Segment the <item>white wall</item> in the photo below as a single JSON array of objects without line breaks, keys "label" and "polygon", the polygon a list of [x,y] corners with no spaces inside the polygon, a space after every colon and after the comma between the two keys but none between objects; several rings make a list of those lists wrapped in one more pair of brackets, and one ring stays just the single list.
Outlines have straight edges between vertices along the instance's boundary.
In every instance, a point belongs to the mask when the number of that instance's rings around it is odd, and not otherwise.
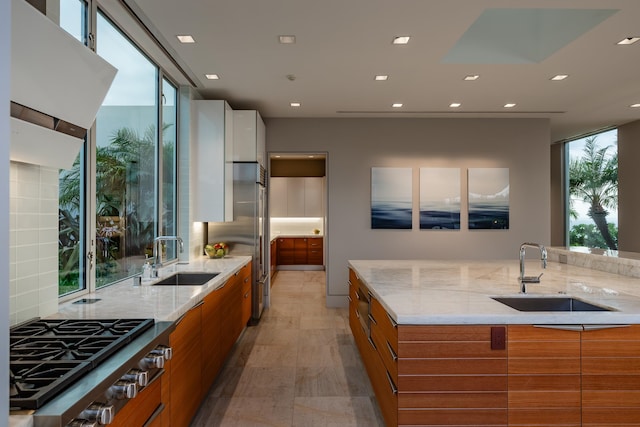
[{"label": "white wall", "polygon": [[[267,151],[272,152],[327,152],[327,222],[325,226],[325,241],[327,257],[327,302],[330,306],[346,304],[347,286],[347,259],[517,259],[519,244],[527,240],[548,244],[550,239],[550,150],[549,122],[544,119],[267,119]],[[370,225],[370,173],[374,167],[413,167],[414,210],[418,199],[418,168],[423,167],[460,167],[465,177],[468,167],[505,167],[510,169],[510,230],[466,230],[466,218],[462,218],[462,229],[457,231],[420,230],[415,211],[413,230],[371,230]],[[462,213],[466,213],[467,182],[462,179]]]},{"label": "white wall", "polygon": [[[11,13],[9,1],[0,1],[0,142],[0,164],[4,165],[0,170],[0,205],[9,206],[9,146],[8,142],[10,137],[9,124],[10,82],[10,55]],[[2,272],[2,279],[0,279],[0,313],[9,313],[9,212],[6,208],[0,210],[0,251],[0,272]],[[0,384],[9,384],[9,316],[0,316],[0,366],[5,366],[5,369],[0,369]],[[7,387],[2,387],[0,391],[0,420],[8,419],[8,412],[9,391]]]}]

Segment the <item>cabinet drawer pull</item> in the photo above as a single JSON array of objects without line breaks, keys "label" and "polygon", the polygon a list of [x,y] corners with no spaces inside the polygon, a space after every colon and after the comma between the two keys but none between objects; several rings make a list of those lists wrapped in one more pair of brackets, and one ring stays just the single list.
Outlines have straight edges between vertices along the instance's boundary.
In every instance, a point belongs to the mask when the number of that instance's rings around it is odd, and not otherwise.
[{"label": "cabinet drawer pull", "polygon": [[590,325],[583,325],[585,331],[592,331],[608,329],[619,328],[624,328],[629,327],[632,325],[626,324],[602,324],[598,325],[596,324],[592,324]]},{"label": "cabinet drawer pull", "polygon": [[561,330],[572,331],[576,331],[580,332],[584,330],[582,325],[534,325],[534,327],[541,328],[552,329]]},{"label": "cabinet drawer pull", "polygon": [[347,296],[347,298],[349,302],[353,302],[352,298],[349,296]]},{"label": "cabinet drawer pull", "polygon": [[357,318],[360,319],[360,315],[357,309],[356,308],[355,313]]},{"label": "cabinet drawer pull", "polygon": [[386,312],[385,312],[389,320],[394,328],[397,328],[398,325],[396,321]]},{"label": "cabinet drawer pull", "polygon": [[248,277],[247,276],[244,280],[244,283],[247,283],[248,282],[250,278]]},{"label": "cabinet drawer pull", "polygon": [[377,351],[377,348],[375,344],[370,336],[368,336],[367,339],[370,344],[373,348],[373,349]]},{"label": "cabinet drawer pull", "polygon": [[355,295],[357,300],[361,300],[360,295],[357,289],[355,292]]},{"label": "cabinet drawer pull", "polygon": [[389,385],[391,389],[393,394],[396,395],[398,391],[398,390],[393,381],[388,371],[385,371]]},{"label": "cabinet drawer pull", "polygon": [[245,299],[248,298],[249,294],[249,291],[246,292],[248,293],[245,293],[244,297]]},{"label": "cabinet drawer pull", "polygon": [[386,341],[386,345],[389,352],[394,362],[397,361],[398,358],[395,352],[388,341]]},{"label": "cabinet drawer pull", "polygon": [[371,322],[376,325],[377,325],[377,322],[374,317],[370,314],[368,314],[368,317]]}]

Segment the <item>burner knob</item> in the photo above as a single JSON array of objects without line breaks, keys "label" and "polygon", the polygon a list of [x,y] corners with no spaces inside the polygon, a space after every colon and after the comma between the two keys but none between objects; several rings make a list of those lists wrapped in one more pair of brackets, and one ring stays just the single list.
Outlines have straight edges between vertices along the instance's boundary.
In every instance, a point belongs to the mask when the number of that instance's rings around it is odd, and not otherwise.
[{"label": "burner knob", "polygon": [[95,421],[89,421],[85,419],[74,419],[66,426],[69,427],[98,427],[98,423]]},{"label": "burner knob", "polygon": [[128,372],[121,378],[122,380],[137,383],[141,387],[145,387],[148,383],[148,372],[138,369],[132,369]]},{"label": "burner knob", "polygon": [[109,388],[109,392],[111,397],[119,400],[136,398],[137,394],[137,387],[136,382],[124,380],[119,380],[113,385]]},{"label": "burner knob", "polygon": [[163,368],[164,366],[164,357],[161,355],[155,355],[151,353],[150,353],[141,361],[141,365],[147,369]]},{"label": "burner knob", "polygon": [[101,403],[93,403],[83,411],[80,416],[90,421],[94,421],[101,425],[105,425],[109,424],[113,421],[114,411],[114,406]]},{"label": "burner knob", "polygon": [[165,360],[171,360],[172,358],[172,348],[168,346],[162,345],[160,345],[150,352],[152,353],[151,354],[157,355],[161,355],[163,356]]}]

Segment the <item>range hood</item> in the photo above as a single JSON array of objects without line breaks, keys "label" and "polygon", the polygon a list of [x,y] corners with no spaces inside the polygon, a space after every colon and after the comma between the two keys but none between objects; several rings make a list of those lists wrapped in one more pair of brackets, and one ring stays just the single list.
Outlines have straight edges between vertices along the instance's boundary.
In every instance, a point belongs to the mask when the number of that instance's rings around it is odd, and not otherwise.
[{"label": "range hood", "polygon": [[24,0],[12,0],[11,37],[11,125],[10,160],[64,169],[71,167],[83,143],[86,131],[92,124],[117,72],[115,68],[54,23]]}]

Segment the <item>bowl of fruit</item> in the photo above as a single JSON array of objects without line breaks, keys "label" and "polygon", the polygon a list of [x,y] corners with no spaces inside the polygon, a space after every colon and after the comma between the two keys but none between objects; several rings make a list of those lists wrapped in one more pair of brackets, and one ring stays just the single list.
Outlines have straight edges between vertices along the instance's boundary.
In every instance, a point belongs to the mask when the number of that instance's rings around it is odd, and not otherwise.
[{"label": "bowl of fruit", "polygon": [[207,244],[205,247],[205,253],[211,258],[223,258],[228,254],[229,248],[227,244],[223,242],[212,244]]}]

